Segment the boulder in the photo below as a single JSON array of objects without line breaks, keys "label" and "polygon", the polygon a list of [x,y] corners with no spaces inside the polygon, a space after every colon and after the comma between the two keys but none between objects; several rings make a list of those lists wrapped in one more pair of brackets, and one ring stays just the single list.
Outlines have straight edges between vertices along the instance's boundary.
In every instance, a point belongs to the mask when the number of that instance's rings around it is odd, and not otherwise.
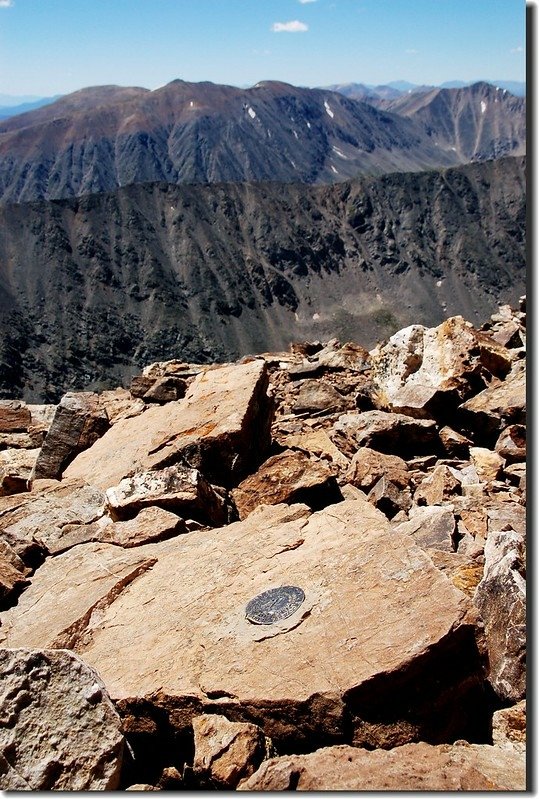
[{"label": "boulder", "polygon": [[107,415],[110,425],[114,424],[121,419],[137,416],[144,410],[144,402],[139,399],[134,399],[129,391],[123,388],[115,388],[117,389],[104,391],[99,395],[100,399],[100,403]]},{"label": "boulder", "polygon": [[124,744],[120,719],[98,674],[73,653],[65,651],[18,649],[1,649],[0,654],[0,700],[3,722],[0,726],[0,752],[10,768],[0,777],[3,790],[26,790],[101,791],[118,789]]},{"label": "boulder", "polygon": [[526,460],[526,426],[513,424],[505,428],[501,433],[495,445],[495,450],[508,464],[519,463]]},{"label": "boulder", "polygon": [[477,472],[480,482],[491,482],[497,480],[500,475],[505,464],[505,460],[496,452],[484,447],[470,447],[470,459]]},{"label": "boulder", "polygon": [[494,744],[503,748],[514,748],[525,753],[526,749],[526,700],[524,699],[515,705],[498,710],[493,714],[492,727],[492,735]]},{"label": "boulder", "polygon": [[439,436],[441,443],[447,455],[456,458],[469,458],[469,448],[473,443],[466,437],[457,432],[450,427],[446,425],[440,429]]},{"label": "boulder", "polygon": [[377,398],[378,407],[420,418],[447,419],[460,403],[485,384],[482,380],[482,371],[485,367],[493,374],[505,376],[511,367],[511,357],[508,351],[488,336],[475,330],[472,325],[458,316],[447,319],[438,327],[428,329],[420,325],[413,325],[396,333],[383,345],[371,352],[371,375]]},{"label": "boulder", "polygon": [[332,440],[348,457],[352,457],[359,447],[368,447],[387,454],[397,455],[406,459],[421,454],[438,452],[440,445],[436,424],[433,420],[412,418],[402,414],[374,410],[361,413],[348,413],[340,416],[333,426]]},{"label": "boulder", "polygon": [[411,791],[415,792],[492,791],[524,791],[526,787],[526,771],[525,756],[518,752],[485,745],[474,745],[460,742],[453,745],[431,746],[425,743],[413,743],[386,750],[380,749],[372,751],[346,746],[327,747],[306,755],[291,755],[265,761],[254,775],[240,785],[238,790],[253,791],[276,791],[297,790],[314,791]]},{"label": "boulder", "polygon": [[30,426],[32,421],[31,412],[26,403],[16,400],[0,400],[0,433],[9,433],[26,432]]},{"label": "boulder", "polygon": [[265,758],[267,746],[265,737],[261,728],[254,724],[238,722],[230,722],[226,717],[213,714],[203,714],[193,718],[194,744],[195,751],[193,769],[198,778],[215,788],[234,790],[240,781],[247,778],[253,774]]},{"label": "boulder", "polygon": [[273,505],[284,503],[302,502],[317,510],[342,498],[335,479],[327,465],[321,461],[312,460],[302,452],[288,450],[270,458],[262,464],[256,473],[246,478],[231,492],[241,520],[245,518],[257,507],[262,504]]},{"label": "boulder", "polygon": [[334,413],[344,410],[346,406],[346,400],[338,390],[334,388],[331,384],[325,383],[320,380],[305,380],[301,382],[298,394],[292,410],[296,414],[311,413]]},{"label": "boulder", "polygon": [[332,471],[338,473],[348,468],[349,464],[349,459],[337,448],[324,429],[308,429],[298,433],[280,433],[278,430],[274,432],[274,437],[278,444],[287,449],[296,449],[315,456],[327,462],[332,467]]},{"label": "boulder", "polygon": [[347,482],[367,492],[371,490],[381,477],[385,477],[400,489],[406,488],[410,481],[410,476],[406,462],[400,457],[393,455],[387,455],[367,447],[361,447],[354,455],[345,478]]},{"label": "boulder", "polygon": [[469,399],[459,407],[458,412],[462,429],[475,440],[480,437],[492,439],[493,445],[502,429],[509,424],[526,424],[526,370],[524,361],[518,361],[504,381],[494,381],[485,389]]},{"label": "boulder", "polygon": [[42,490],[22,495],[20,501],[11,507],[0,508],[0,537],[8,543],[25,562],[32,563],[32,553],[37,549],[53,554],[66,548],[62,540],[66,526],[71,524],[88,525],[105,515],[105,495],[101,490],[77,481],[64,481]]},{"label": "boulder", "polygon": [[9,601],[17,595],[29,582],[26,576],[29,570],[25,566],[23,562],[12,548],[4,541],[0,537],[0,607],[4,606],[8,600]]},{"label": "boulder", "polygon": [[109,543],[128,548],[138,546],[188,532],[186,521],[175,514],[161,508],[153,506],[142,509],[133,519],[115,522],[107,515],[90,524],[67,524],[62,529],[62,535],[55,548],[55,555],[79,544],[91,542]]},{"label": "boulder", "polygon": [[483,617],[489,660],[489,680],[496,694],[505,702],[516,702],[524,698],[526,690],[526,595],[525,572],[525,540],[523,534],[510,528],[498,532],[490,531],[485,546],[485,558],[484,575],[474,595],[474,602]]},{"label": "boulder", "polygon": [[33,477],[37,479],[49,478],[59,479],[67,466],[80,452],[88,448],[105,433],[109,426],[108,417],[97,394],[89,392],[66,393],[57,408],[34,468]]},{"label": "boulder", "polygon": [[136,473],[131,477],[127,477],[116,486],[109,488],[106,492],[107,504],[114,517],[118,519],[129,517],[141,509],[153,505],[173,511],[187,518],[198,518],[215,526],[226,524],[228,517],[226,501],[212,487],[197,469],[176,464],[162,469]]},{"label": "boulder", "polygon": [[368,500],[391,520],[400,510],[405,512],[409,510],[412,504],[411,494],[408,489],[402,489],[388,478],[382,475],[368,494]]},{"label": "boulder", "polygon": [[461,494],[461,482],[451,469],[445,465],[439,465],[433,470],[431,474],[424,478],[417,488],[414,494],[414,500],[417,505],[440,505],[444,502],[449,501],[457,494]]},{"label": "boulder", "polygon": [[209,369],[196,377],[184,399],[162,405],[150,405],[142,416],[120,420],[88,450],[77,457],[64,473],[66,477],[76,477],[104,489],[111,488],[136,471],[149,471],[182,462],[200,470],[210,482],[229,487],[236,484],[262,460],[269,447],[272,416],[272,402],[267,393],[268,382],[267,367],[263,360],[257,359],[242,364]]},{"label": "boulder", "polygon": [[9,449],[0,451],[0,495],[7,495],[26,491],[31,473],[35,465],[40,449]]},{"label": "boulder", "polygon": [[83,544],[44,562],[16,606],[2,614],[0,634],[6,646],[70,646],[99,671],[123,715],[125,732],[142,724],[146,706],[165,716],[174,731],[188,736],[193,716],[206,712],[219,713],[231,720],[257,723],[277,746],[309,746],[346,740],[352,719],[378,718],[388,726],[414,721],[413,736],[458,736],[483,713],[483,667],[474,639],[475,619],[469,599],[442,574],[411,538],[394,532],[382,514],[359,496],[312,514],[304,505],[262,506],[245,519],[218,530],[209,530],[127,550],[103,544]]},{"label": "boulder", "polygon": [[456,522],[451,507],[434,506],[415,507],[410,510],[409,519],[394,526],[395,532],[411,536],[417,545],[426,550],[440,550],[446,552],[454,552],[456,548]]}]

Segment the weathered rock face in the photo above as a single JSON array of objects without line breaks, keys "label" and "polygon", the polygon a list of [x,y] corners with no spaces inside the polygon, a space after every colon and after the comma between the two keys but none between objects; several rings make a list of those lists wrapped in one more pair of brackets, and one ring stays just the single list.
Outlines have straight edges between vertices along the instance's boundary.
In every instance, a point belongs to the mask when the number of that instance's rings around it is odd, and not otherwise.
[{"label": "weathered rock face", "polygon": [[489,533],[485,546],[485,567],[484,576],[477,588],[474,600],[484,620],[490,667],[489,679],[495,691],[503,700],[516,702],[525,697],[526,687],[526,605],[525,566],[525,540],[522,534],[510,528]]},{"label": "weathered rock face", "polygon": [[17,649],[12,650],[0,649],[0,688],[3,722],[0,726],[0,785],[5,790],[59,790],[72,791],[115,790],[119,785],[124,742],[120,729],[120,720],[97,673],[72,653],[66,651]]},{"label": "weathered rock face", "polygon": [[304,453],[288,450],[267,460],[254,475],[248,476],[232,493],[240,518],[244,519],[258,506],[264,504],[275,505],[281,503],[303,502],[313,508],[318,509],[340,500],[341,495],[336,482],[327,465],[323,462],[309,459]]},{"label": "weathered rock face", "polygon": [[525,752],[526,744],[526,700],[522,700],[513,706],[496,711],[493,715],[493,727],[492,729],[493,741],[495,745],[506,748],[510,747]]},{"label": "weathered rock face", "polygon": [[381,477],[385,477],[402,490],[409,484],[410,476],[406,462],[397,456],[383,454],[367,447],[361,447],[353,457],[346,478],[349,483],[365,491],[370,491]]},{"label": "weathered rock face", "polygon": [[34,477],[38,479],[49,478],[56,479],[60,478],[65,468],[77,454],[91,446],[109,427],[108,415],[100,402],[99,395],[89,392],[66,394],[59,404],[34,468]]},{"label": "weathered rock face", "polygon": [[253,724],[227,721],[226,717],[210,714],[203,714],[193,719],[195,753],[193,767],[196,774],[210,783],[212,787],[234,789],[242,779],[246,779],[254,773],[266,755],[267,746],[265,737],[259,726]]},{"label": "weathered rock face", "polygon": [[[81,545],[43,564],[36,580],[4,618],[1,630],[5,644],[15,647],[21,639],[36,645],[70,645],[98,670],[126,715],[133,713],[129,697],[149,697],[169,714],[171,724],[186,725],[197,712],[222,712],[230,719],[259,723],[265,733],[285,747],[295,742],[344,740],[350,714],[360,719],[380,704],[384,705],[382,724],[397,724],[401,711],[416,719],[412,735],[436,736],[433,730],[447,712],[445,692],[451,693],[451,716],[466,724],[467,709],[454,713],[460,701],[470,702],[469,687],[480,683],[481,666],[475,648],[470,601],[448,581],[409,537],[392,533],[385,518],[364,499],[338,503],[310,516],[304,505],[264,507],[222,532],[209,531],[127,551],[96,544]],[[272,624],[252,624],[246,617],[246,603],[266,590],[288,585],[301,588],[306,598],[290,616]],[[399,702],[384,703],[394,671],[399,671]],[[427,699],[417,707],[415,696],[420,683]],[[450,673],[440,664],[450,659]],[[436,725],[431,714],[436,700]],[[431,669],[436,673],[436,685],[431,681]]]},{"label": "weathered rock face", "polygon": [[228,486],[237,482],[257,461],[270,445],[271,401],[267,394],[268,380],[265,363],[261,360],[253,360],[244,364],[220,367],[198,375],[184,399],[161,406],[152,406],[145,411],[142,418],[130,418],[119,421],[87,451],[80,454],[65,472],[66,477],[77,477],[105,489],[116,485],[135,470],[157,469],[182,461],[198,469],[212,482]]},{"label": "weathered rock face", "polygon": [[494,381],[485,389],[469,399],[460,406],[459,413],[462,425],[469,433],[473,439],[479,435],[491,436],[494,443],[498,434],[502,428],[508,424],[526,424],[526,379],[525,362],[521,360],[516,362],[511,371],[503,382]]},{"label": "weathered rock face", "polygon": [[497,747],[461,744],[436,746],[418,743],[396,747],[389,751],[369,751],[346,746],[329,747],[307,755],[276,758],[266,761],[254,775],[240,785],[240,790],[253,791],[281,791],[286,790],[329,791],[478,791],[495,790],[524,791],[526,786],[525,757],[520,753],[501,749]]},{"label": "weathered rock face", "polygon": [[511,367],[511,357],[507,349],[483,333],[476,331],[470,323],[458,316],[446,320],[439,327],[428,329],[417,324],[400,331],[390,338],[388,342],[371,353],[372,377],[379,407],[418,417],[445,418],[479,386],[485,385],[482,379],[482,370],[487,369],[495,375],[505,376]]},{"label": "weathered rock face", "polygon": [[14,400],[0,400],[0,433],[6,433],[23,432],[27,430],[31,422],[31,413],[26,403]]},{"label": "weathered rock face", "polygon": [[402,414],[374,410],[356,414],[350,413],[340,417],[333,427],[333,440],[349,457],[360,447],[364,446],[389,454],[410,457],[417,454],[439,452],[440,444],[435,421],[428,419],[415,419]]},{"label": "weathered rock face", "polygon": [[138,473],[121,481],[117,486],[108,489],[106,493],[108,506],[115,517],[120,518],[131,515],[142,508],[156,506],[176,511],[185,517],[198,517],[215,526],[219,526],[226,523],[228,519],[226,502],[203,477],[198,470],[186,466],[174,465],[163,469]]}]

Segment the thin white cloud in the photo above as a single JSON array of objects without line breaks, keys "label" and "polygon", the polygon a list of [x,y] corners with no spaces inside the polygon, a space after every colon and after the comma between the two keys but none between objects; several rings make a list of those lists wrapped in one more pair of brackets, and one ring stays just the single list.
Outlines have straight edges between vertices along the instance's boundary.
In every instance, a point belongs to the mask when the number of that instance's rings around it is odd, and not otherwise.
[{"label": "thin white cloud", "polygon": [[288,32],[292,33],[308,31],[308,25],[304,23],[297,20],[286,22],[275,22],[272,26],[271,30],[274,32]]},{"label": "thin white cloud", "polygon": [[8,8],[13,7],[14,3],[13,4],[13,0],[0,0],[0,8]]},{"label": "thin white cloud", "polygon": [[317,2],[317,0],[300,0],[298,1],[302,4],[305,4]]},{"label": "thin white cloud", "polygon": [[512,48],[510,52],[513,53],[520,53],[524,52],[524,48],[521,46],[517,46],[516,48]]},{"label": "thin white cloud", "polygon": [[405,53],[413,55],[418,54],[419,51],[416,49],[411,48],[405,50]]}]

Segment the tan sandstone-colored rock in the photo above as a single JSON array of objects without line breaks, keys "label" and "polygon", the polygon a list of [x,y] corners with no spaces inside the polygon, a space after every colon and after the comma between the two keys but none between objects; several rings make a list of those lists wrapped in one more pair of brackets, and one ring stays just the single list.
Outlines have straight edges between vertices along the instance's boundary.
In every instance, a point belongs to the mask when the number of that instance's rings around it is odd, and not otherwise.
[{"label": "tan sandstone-colored rock", "polygon": [[440,445],[436,423],[429,419],[415,419],[402,414],[374,410],[361,413],[350,413],[340,416],[333,426],[332,439],[345,455],[352,457],[359,447],[368,447],[387,454],[398,455],[408,459],[418,454],[436,452]]},{"label": "tan sandstone-colored rock", "polygon": [[62,541],[65,526],[69,524],[90,524],[105,514],[105,495],[97,488],[75,481],[67,481],[57,482],[43,490],[21,495],[16,504],[3,506],[0,502],[0,537],[8,543],[23,560],[37,547],[52,553],[62,551],[65,547]]},{"label": "tan sandstone-colored rock", "polygon": [[[443,672],[436,668],[436,685],[422,716],[430,718],[435,707],[437,725],[443,714],[437,691],[451,697],[450,716],[460,722],[461,687],[480,679],[481,669],[473,642],[471,605],[409,537],[393,532],[384,516],[363,499],[341,502],[311,515],[305,506],[263,506],[242,522],[129,550],[98,544],[85,544],[44,562],[16,606],[2,614],[0,631],[5,645],[71,646],[100,672],[113,698],[122,702],[123,712],[130,714],[130,697],[148,697],[164,708],[171,707],[171,723],[184,727],[200,712],[220,712],[232,720],[256,721],[275,742],[342,739],[350,714],[362,715],[362,700],[355,693],[376,678],[383,699],[396,669],[409,669],[416,683],[400,686],[408,717],[423,694],[417,690],[431,679],[430,653],[443,660],[445,649],[458,645],[460,667],[456,683],[453,668]],[[299,586],[306,598],[289,617],[272,624],[252,624],[246,617],[246,604],[262,592],[283,586]]]},{"label": "tan sandstone-colored rock", "polygon": [[304,502],[310,506],[319,507],[332,501],[338,501],[340,494],[335,481],[328,466],[323,462],[309,459],[304,453],[288,450],[270,458],[260,467],[256,473],[246,478],[232,493],[240,518],[244,519],[257,507],[263,504],[274,505],[285,502]]},{"label": "tan sandstone-colored rock", "polygon": [[461,493],[461,482],[448,466],[442,464],[436,467],[419,485],[414,494],[414,501],[419,505],[439,505],[447,501],[452,500],[455,495]]},{"label": "tan sandstone-colored rock", "polygon": [[489,660],[489,679],[496,693],[505,701],[516,702],[524,698],[526,691],[526,593],[525,570],[525,540],[523,534],[510,528],[497,532],[489,532],[485,546],[485,560],[484,575],[474,595],[474,602],[483,617]]},{"label": "tan sandstone-colored rock", "polygon": [[11,650],[1,649],[0,654],[0,704],[2,708],[2,722],[0,726],[0,751],[9,764],[11,770],[0,776],[0,788],[5,789],[85,791],[118,789],[124,744],[120,719],[107,694],[105,686],[97,673],[74,654],[66,651],[17,649]]},{"label": "tan sandstone-colored rock", "polygon": [[498,479],[505,464],[505,460],[498,453],[483,447],[470,447],[470,458],[477,472],[479,478],[481,482],[491,482]]},{"label": "tan sandstone-colored rock", "polygon": [[83,479],[104,489],[112,487],[135,472],[165,467],[183,459],[202,472],[207,479],[218,484],[233,484],[261,460],[269,445],[269,432],[272,419],[271,403],[266,393],[268,384],[267,369],[264,360],[253,360],[247,363],[210,369],[194,378],[185,399],[163,405],[149,406],[142,416],[120,420],[88,450],[80,454],[66,470],[65,476]]},{"label": "tan sandstone-colored rock", "polygon": [[48,478],[59,479],[67,466],[77,454],[91,446],[109,427],[108,416],[97,394],[90,392],[80,392],[65,394],[58,406],[35,465],[33,476],[38,479]]},{"label": "tan sandstone-colored rock", "polygon": [[523,791],[526,787],[526,767],[524,754],[491,746],[462,744],[431,746],[425,743],[413,743],[386,750],[371,751],[347,746],[339,746],[324,748],[307,755],[294,755],[266,760],[254,775],[240,785],[240,790],[253,791],[278,791],[295,790],[318,791],[488,791]]},{"label": "tan sandstone-colored rock", "polygon": [[394,526],[395,532],[410,535],[418,546],[428,550],[433,549],[448,552],[454,551],[455,547],[454,538],[456,530],[456,522],[451,508],[434,505],[423,507],[414,507],[410,512],[410,519]]},{"label": "tan sandstone-colored rock", "polygon": [[297,397],[292,409],[294,413],[299,414],[307,413],[311,414],[320,413],[334,413],[344,410],[346,405],[346,399],[332,385],[325,383],[320,380],[306,380],[301,383]]},{"label": "tan sandstone-colored rock", "polygon": [[460,406],[459,413],[463,424],[467,430],[476,435],[477,433],[495,435],[508,424],[526,424],[526,366],[524,361],[517,361],[511,371],[503,381],[494,381],[485,389],[469,399]]},{"label": "tan sandstone-colored rock", "polygon": [[0,451],[0,495],[6,495],[26,491],[32,470],[34,468],[40,449],[11,449]]},{"label": "tan sandstone-colored rock", "polygon": [[495,446],[495,451],[510,464],[522,462],[526,460],[526,427],[523,425],[510,425],[501,432]]},{"label": "tan sandstone-colored rock", "polygon": [[26,432],[31,424],[31,413],[26,403],[16,400],[0,400],[0,433],[7,433]]},{"label": "tan sandstone-colored rock", "polygon": [[197,516],[218,527],[227,522],[227,508],[224,500],[204,478],[198,470],[186,466],[174,465],[160,470],[139,472],[123,480],[116,486],[110,488],[106,491],[107,503],[115,516],[122,518],[150,505],[157,505],[176,512],[187,518]]},{"label": "tan sandstone-colored rock", "polygon": [[505,748],[509,747],[517,749],[522,752],[526,752],[526,701],[525,699],[512,706],[497,711],[493,714],[492,729],[493,741],[495,745]]},{"label": "tan sandstone-colored rock", "polygon": [[346,476],[346,481],[367,492],[371,490],[381,477],[385,477],[399,488],[404,489],[410,481],[410,476],[406,462],[397,456],[381,453],[367,447],[361,447],[353,457]]},{"label": "tan sandstone-colored rock", "polygon": [[383,345],[371,352],[372,381],[378,396],[378,407],[417,417],[443,418],[472,393],[471,379],[479,373],[482,366],[497,374],[505,375],[511,367],[511,356],[507,350],[488,336],[475,330],[472,325],[459,316],[446,319],[439,327],[428,329],[420,325],[413,325],[396,333]]},{"label": "tan sandstone-colored rock", "polygon": [[8,544],[0,537],[0,601],[4,601],[17,593],[29,583],[26,577],[28,571],[23,562],[9,544]]},{"label": "tan sandstone-colored rock", "polygon": [[264,758],[266,751],[266,739],[260,727],[251,723],[231,722],[223,716],[212,714],[203,714],[192,719],[195,752],[193,769],[196,774],[212,782],[214,787],[235,789],[239,782],[254,773]]},{"label": "tan sandstone-colored rock", "polygon": [[349,463],[349,459],[344,456],[331,440],[325,430],[319,429],[311,430],[307,429],[299,433],[280,433],[279,430],[274,431],[274,439],[282,446],[289,449],[297,449],[308,454],[312,454],[319,458],[328,462],[335,469],[331,469],[337,472],[348,469]]}]

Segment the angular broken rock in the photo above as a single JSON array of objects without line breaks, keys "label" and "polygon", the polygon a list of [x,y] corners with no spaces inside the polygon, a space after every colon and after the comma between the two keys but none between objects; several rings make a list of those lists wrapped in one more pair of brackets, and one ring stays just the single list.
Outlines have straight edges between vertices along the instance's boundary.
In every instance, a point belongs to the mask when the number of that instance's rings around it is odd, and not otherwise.
[{"label": "angular broken rock", "polygon": [[410,535],[418,546],[428,550],[432,549],[450,552],[455,551],[456,520],[450,507],[432,506],[423,507],[419,506],[411,509],[409,521],[402,522],[394,527],[395,531],[401,534]]},{"label": "angular broken rock", "polygon": [[485,546],[485,558],[484,575],[474,595],[474,602],[483,617],[489,660],[489,680],[494,690],[502,700],[516,702],[524,698],[526,691],[526,593],[525,570],[525,542],[523,534],[510,529],[489,533]]},{"label": "angular broken rock", "polygon": [[200,470],[210,482],[229,487],[236,483],[262,460],[270,444],[270,431],[273,413],[272,402],[267,394],[268,382],[267,368],[264,360],[253,360],[247,363],[210,369],[196,377],[184,399],[162,405],[150,405],[141,417],[120,420],[88,450],[77,457],[65,472],[65,477],[78,477],[104,489],[111,488],[135,472],[161,468],[182,461]]},{"label": "angular broken rock", "polygon": [[0,649],[0,702],[2,709],[2,723],[0,727],[0,754],[10,766],[8,771],[0,776],[1,786],[4,790],[30,790],[101,791],[118,789],[124,742],[120,729],[120,719],[107,694],[105,686],[96,672],[73,653],[67,651],[16,649]]},{"label": "angular broken rock", "polygon": [[368,447],[384,453],[408,458],[421,454],[438,452],[440,445],[436,423],[429,419],[415,419],[402,414],[374,410],[361,413],[350,413],[340,416],[333,428],[332,439],[348,457],[352,457],[359,447]]},{"label": "angular broken rock", "polygon": [[399,511],[408,511],[412,504],[410,492],[408,489],[400,489],[397,485],[383,475],[377,482],[369,493],[368,500],[381,511],[391,520]]},{"label": "angular broken rock", "polygon": [[505,428],[501,433],[495,445],[495,450],[508,464],[519,463],[526,460],[526,426],[513,424]]},{"label": "angular broken rock", "polygon": [[484,447],[470,447],[470,459],[477,472],[480,482],[492,482],[498,478],[505,464],[505,460],[496,452]]},{"label": "angular broken rock", "polygon": [[265,761],[254,775],[240,785],[238,790],[253,791],[282,791],[291,790],[322,791],[468,791],[524,791],[526,787],[526,766],[524,753],[485,745],[461,744],[432,746],[426,743],[411,743],[388,750],[380,749],[373,751],[347,746],[326,747],[307,755],[290,755]]},{"label": "angular broken rock", "polygon": [[332,471],[339,472],[347,469],[349,465],[349,461],[335,445],[331,440],[325,430],[321,429],[305,430],[299,433],[280,433],[279,430],[274,431],[274,438],[280,445],[287,449],[296,449],[315,456],[324,460],[332,466]]},{"label": "angular broken rock", "polygon": [[295,404],[293,406],[292,411],[297,414],[307,413],[336,412],[344,410],[346,406],[346,399],[331,384],[325,383],[320,380],[306,380],[301,383]]},{"label": "angular broken rock", "polygon": [[367,447],[361,447],[354,455],[346,476],[346,481],[367,492],[371,490],[381,477],[385,477],[400,489],[404,489],[410,483],[410,476],[406,462],[400,457],[393,455],[387,455]]},{"label": "angular broken rock", "polygon": [[34,478],[39,479],[48,478],[59,479],[66,467],[79,453],[89,447],[104,434],[109,427],[109,420],[97,394],[90,392],[66,393],[57,408],[34,468]]},{"label": "angular broken rock", "polygon": [[211,781],[214,787],[232,790],[236,788],[239,782],[254,773],[264,759],[266,751],[266,739],[260,727],[251,723],[231,722],[224,716],[212,714],[203,714],[193,718],[194,743],[195,751],[193,770],[198,776]]},{"label": "angular broken rock", "polygon": [[32,419],[30,411],[26,403],[16,400],[0,400],[0,433],[7,433],[26,432],[31,424]]},{"label": "angular broken rock", "polygon": [[[397,723],[400,717],[417,718],[416,731],[451,719],[457,737],[468,713],[477,711],[468,691],[483,684],[482,665],[474,640],[474,617],[469,599],[452,585],[410,537],[396,534],[382,514],[360,497],[330,506],[312,515],[304,505],[261,506],[243,522],[128,550],[102,544],[83,544],[43,563],[16,606],[1,615],[0,635],[7,646],[70,646],[100,673],[125,718],[126,731],[141,706],[137,697],[161,708],[173,729],[188,735],[193,716],[206,712],[225,714],[229,720],[256,722],[278,746],[345,741],[352,716],[360,718],[370,702]],[[252,624],[245,616],[249,601],[263,592],[284,586],[298,586],[306,597],[292,615],[274,624]],[[396,670],[407,676],[399,683],[399,702],[389,692]]]},{"label": "angular broken rock", "polygon": [[0,451],[0,495],[7,495],[26,491],[32,470],[34,468],[40,449],[9,449]]},{"label": "angular broken rock", "polygon": [[28,571],[23,562],[9,545],[5,541],[0,538],[0,605],[21,591],[29,582],[26,577]]},{"label": "angular broken rock", "polygon": [[525,699],[512,706],[497,711],[493,714],[492,729],[492,735],[494,744],[504,748],[515,748],[525,753],[526,747],[526,701]]},{"label": "angular broken rock", "polygon": [[288,450],[270,458],[260,467],[256,473],[246,478],[232,493],[240,518],[244,519],[258,506],[263,504],[274,505],[281,503],[303,502],[313,508],[318,509],[332,503],[339,501],[341,497],[336,481],[327,465],[323,462],[309,459],[303,452]]},{"label": "angular broken rock", "polygon": [[62,540],[66,524],[90,524],[105,514],[105,494],[97,488],[75,481],[66,480],[39,491],[21,495],[17,504],[3,508],[0,503],[0,537],[8,543],[26,563],[33,552],[37,547],[53,554],[65,548]]},{"label": "angular broken rock", "polygon": [[467,458],[469,455],[469,448],[472,443],[467,437],[462,435],[446,425],[439,432],[440,440],[445,451],[450,457],[460,457]]},{"label": "angular broken rock", "polygon": [[62,530],[62,536],[56,547],[55,554],[82,543],[96,542],[109,543],[128,548],[140,546],[151,542],[163,540],[170,537],[188,532],[185,520],[174,514],[159,507],[152,506],[143,509],[132,519],[114,522],[110,517],[105,516],[90,524],[73,524],[64,526]]},{"label": "angular broken rock", "polygon": [[428,329],[420,325],[413,325],[394,334],[387,343],[371,352],[372,381],[378,396],[378,406],[419,418],[447,418],[455,408],[481,385],[481,371],[484,367],[494,374],[505,376],[511,367],[511,356],[507,350],[488,336],[475,330],[472,325],[459,316],[446,319],[439,327]]},{"label": "angular broken rock", "polygon": [[459,416],[463,429],[473,438],[480,436],[493,436],[493,444],[500,430],[508,424],[526,424],[526,375],[525,362],[519,360],[504,380],[493,382],[485,389],[462,404],[459,409]]},{"label": "angular broken rock", "polygon": [[143,508],[154,505],[173,511],[187,518],[199,518],[216,526],[220,526],[227,523],[227,507],[225,501],[204,478],[198,470],[186,466],[174,465],[159,470],[139,472],[121,481],[117,486],[109,488],[106,492],[108,506],[117,518],[124,518]]},{"label": "angular broken rock", "polygon": [[442,464],[436,467],[419,485],[414,494],[414,500],[417,505],[439,505],[446,501],[452,499],[454,495],[461,493],[461,482],[451,469],[447,466]]}]

